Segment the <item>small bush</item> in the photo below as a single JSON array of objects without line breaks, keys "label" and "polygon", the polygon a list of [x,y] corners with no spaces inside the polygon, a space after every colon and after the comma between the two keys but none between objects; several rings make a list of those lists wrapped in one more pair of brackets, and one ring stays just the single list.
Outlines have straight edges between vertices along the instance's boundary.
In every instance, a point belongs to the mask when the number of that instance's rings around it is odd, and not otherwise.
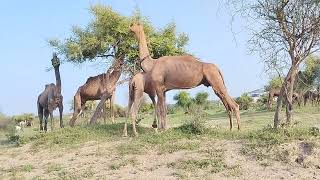
[{"label": "small bush", "polygon": [[192,104],[188,109],[188,111],[187,111],[190,116],[189,122],[185,125],[181,127],[184,128],[191,133],[196,134],[202,134],[204,133],[206,129],[205,124],[205,118],[206,114],[205,113],[202,109],[202,107],[195,104]]}]

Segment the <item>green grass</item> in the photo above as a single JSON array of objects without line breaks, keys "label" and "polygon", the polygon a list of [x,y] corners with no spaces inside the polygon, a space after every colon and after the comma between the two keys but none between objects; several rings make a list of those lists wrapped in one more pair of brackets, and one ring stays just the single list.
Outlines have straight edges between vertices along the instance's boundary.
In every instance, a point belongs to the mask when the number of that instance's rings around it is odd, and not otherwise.
[{"label": "green grass", "polygon": [[[122,136],[123,125],[124,118],[118,119],[116,124],[79,125],[73,128],[67,127],[62,129],[56,128],[53,132],[39,133],[36,125],[31,128],[26,128],[21,136],[19,136],[18,143],[20,145],[27,143],[32,143],[32,148],[36,149],[43,148],[61,148],[77,147],[77,145],[90,141],[113,141],[124,140],[126,141],[116,147],[120,154],[141,154],[150,147],[156,147],[160,153],[170,153],[182,150],[194,150],[198,148],[202,138],[218,139],[241,140],[246,142],[248,150],[252,149],[250,153],[254,151],[256,147],[264,147],[268,148],[286,142],[296,140],[319,139],[320,134],[318,128],[320,125],[320,107],[307,107],[297,109],[294,116],[295,124],[293,128],[275,130],[271,128],[273,116],[274,112],[264,111],[243,111],[241,114],[241,121],[242,127],[241,131],[234,130],[229,132],[229,122],[224,111],[210,110],[205,112],[209,115],[204,117],[207,127],[203,133],[199,133],[194,130],[195,127],[190,123],[186,124],[191,117],[183,113],[168,115],[168,120],[169,126],[173,127],[164,132],[156,133],[150,128],[153,120],[153,115],[147,115],[138,127],[139,137],[132,138],[130,137],[126,140]],[[132,135],[132,130],[131,125],[128,125],[128,135]]]}]

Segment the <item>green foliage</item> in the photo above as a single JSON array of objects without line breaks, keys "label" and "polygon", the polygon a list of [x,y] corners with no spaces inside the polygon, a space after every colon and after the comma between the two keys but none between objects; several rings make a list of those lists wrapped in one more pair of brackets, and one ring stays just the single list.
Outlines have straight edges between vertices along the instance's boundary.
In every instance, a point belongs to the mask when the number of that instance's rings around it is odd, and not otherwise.
[{"label": "green foliage", "polygon": [[32,113],[25,113],[21,115],[13,116],[12,119],[17,123],[18,123],[22,121],[26,121],[31,122],[34,120],[34,114]]},{"label": "green foliage", "polygon": [[306,60],[304,66],[304,70],[298,72],[297,85],[296,85],[299,90],[302,91],[306,91],[304,90],[309,89],[312,87],[320,87],[320,57],[316,56],[309,56]]},{"label": "green foliage", "polygon": [[251,97],[246,93],[243,94],[239,97],[236,99],[236,101],[239,105],[240,106],[240,110],[248,110],[251,105],[253,101],[252,97]]},{"label": "green foliage", "polygon": [[284,80],[284,78],[282,77],[273,77],[269,82],[267,86],[265,86],[265,90],[268,91],[271,89],[277,89],[281,88],[282,84]]},{"label": "green foliage", "polygon": [[188,92],[186,91],[180,91],[179,93],[174,96],[174,100],[178,101],[176,103],[177,106],[183,107],[181,108],[186,108],[191,104],[192,100]]},{"label": "green foliage", "polygon": [[138,43],[131,32],[129,32],[129,26],[131,22],[139,21],[143,23],[145,32],[149,43],[149,49],[153,57],[156,58],[167,55],[180,55],[185,53],[185,47],[188,41],[188,37],[185,33],[177,34],[175,23],[171,23],[160,30],[156,30],[150,22],[137,11],[130,16],[124,16],[116,12],[110,7],[99,4],[90,7],[89,10],[93,17],[91,22],[84,27],[74,26],[72,28],[72,35],[63,41],[56,39],[50,39],[49,44],[65,57],[67,61],[75,63],[82,63],[86,61],[94,61],[98,60],[110,64],[111,61],[121,55],[125,55],[126,63],[125,61],[126,70],[133,73],[139,65],[137,60],[138,56]]},{"label": "green foliage", "polygon": [[194,99],[195,103],[198,105],[204,105],[208,103],[208,99],[209,95],[207,92],[201,92],[197,93]]}]

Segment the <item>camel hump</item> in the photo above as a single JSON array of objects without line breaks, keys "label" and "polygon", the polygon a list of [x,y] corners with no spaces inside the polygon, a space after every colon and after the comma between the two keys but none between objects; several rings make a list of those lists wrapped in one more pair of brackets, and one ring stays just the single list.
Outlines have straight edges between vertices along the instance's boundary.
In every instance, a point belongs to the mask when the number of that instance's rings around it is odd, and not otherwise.
[{"label": "camel hump", "polygon": [[55,86],[55,84],[53,83],[49,83],[51,84],[46,84],[45,87],[46,90],[47,88]]}]

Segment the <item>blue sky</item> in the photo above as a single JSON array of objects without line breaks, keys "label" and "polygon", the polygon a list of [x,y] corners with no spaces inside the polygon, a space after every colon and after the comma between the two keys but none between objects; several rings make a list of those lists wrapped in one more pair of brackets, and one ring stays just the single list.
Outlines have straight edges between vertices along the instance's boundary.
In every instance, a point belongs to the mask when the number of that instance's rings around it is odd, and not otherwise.
[{"label": "blue sky", "polygon": [[[50,61],[53,50],[47,43],[47,39],[54,38],[64,39],[70,35],[72,25],[84,26],[92,19],[88,11],[88,7],[93,4],[100,3],[111,6],[115,10],[124,15],[130,15],[137,6],[143,15],[148,17],[155,26],[160,28],[170,22],[175,21],[177,25],[178,31],[187,33],[190,39],[188,49],[192,53],[204,61],[217,64],[223,73],[229,93],[233,96],[239,96],[244,92],[263,87],[267,80],[267,76],[263,72],[263,65],[257,56],[248,54],[246,41],[249,37],[246,32],[242,31],[236,35],[237,44],[234,40],[230,27],[230,17],[220,11],[218,2],[208,0],[198,1],[194,0],[186,1],[178,1],[163,0],[151,1],[147,0],[135,1],[120,0],[99,1],[91,0],[65,1],[61,0],[51,1],[20,1],[14,0],[1,2],[0,11],[1,22],[0,35],[0,80],[1,84],[0,95],[0,110],[8,115],[30,112],[36,113],[36,102],[38,94],[44,89],[44,85],[55,81],[53,70],[46,73],[45,69],[51,65]],[[69,113],[69,104],[78,87],[84,83],[89,76],[93,76],[105,71],[105,67],[95,63],[79,65],[63,64],[60,69],[62,81],[65,110]],[[127,84],[117,88],[116,97],[116,103],[123,105],[127,105]],[[210,99],[217,99],[210,87],[208,88],[202,86],[189,91],[192,95],[200,91],[210,92]],[[167,103],[173,103],[172,97],[177,91],[168,92]],[[241,22],[233,24],[235,29],[241,29]]]}]

